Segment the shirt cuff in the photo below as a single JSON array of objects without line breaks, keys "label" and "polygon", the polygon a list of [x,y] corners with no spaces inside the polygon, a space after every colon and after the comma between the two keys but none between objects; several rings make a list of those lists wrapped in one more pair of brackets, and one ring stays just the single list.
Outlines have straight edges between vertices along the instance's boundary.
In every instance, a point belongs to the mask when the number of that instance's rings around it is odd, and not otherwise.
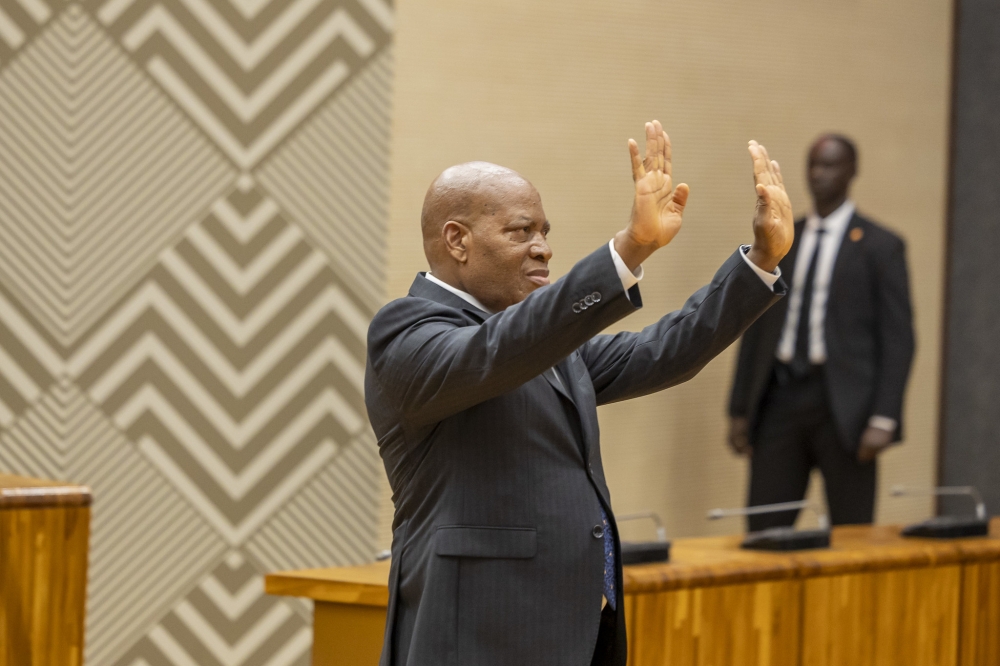
[{"label": "shirt cuff", "polygon": [[774,285],[781,276],[781,270],[778,266],[772,274],[762,269],[755,264],[748,258],[748,254],[750,247],[749,245],[742,245],[740,254],[744,260],[754,271],[767,286],[769,289],[774,290]]},{"label": "shirt cuff", "polygon": [[626,292],[638,283],[644,275],[644,271],[641,265],[634,271],[630,271],[614,247],[614,238],[609,243],[610,253],[623,287]]},{"label": "shirt cuff", "polygon": [[888,417],[879,415],[875,415],[870,417],[868,424],[871,427],[876,428],[890,432],[895,432],[898,425],[898,420]]}]

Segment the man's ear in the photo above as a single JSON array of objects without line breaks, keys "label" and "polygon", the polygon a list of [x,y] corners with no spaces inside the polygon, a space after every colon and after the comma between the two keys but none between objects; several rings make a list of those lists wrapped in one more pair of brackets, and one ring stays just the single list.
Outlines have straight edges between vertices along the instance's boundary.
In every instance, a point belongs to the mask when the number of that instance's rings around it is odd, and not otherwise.
[{"label": "man's ear", "polygon": [[464,264],[468,259],[468,255],[467,244],[471,231],[468,226],[460,222],[450,220],[443,225],[442,231],[442,235],[447,252],[457,261]]}]

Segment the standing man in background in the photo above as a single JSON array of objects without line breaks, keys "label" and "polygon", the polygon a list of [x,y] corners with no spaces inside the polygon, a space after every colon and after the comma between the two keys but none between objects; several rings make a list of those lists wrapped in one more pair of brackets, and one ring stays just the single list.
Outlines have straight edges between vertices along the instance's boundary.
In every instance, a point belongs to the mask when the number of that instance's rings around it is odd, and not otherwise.
[{"label": "standing man in background", "polygon": [[[743,335],[731,396],[729,443],[736,453],[750,456],[749,506],[797,500],[804,498],[812,468],[818,467],[823,474],[832,524],[872,523],[876,488],[876,456],[900,438],[903,398],[915,346],[904,242],[893,233],[858,214],[847,193],[859,166],[854,142],[841,135],[823,135],[813,144],[808,157],[808,182],[814,203],[814,213],[796,223],[794,247],[780,264],[782,274],[792,279],[791,295],[763,314]],[[797,510],[749,517],[751,531],[794,524]]]}]

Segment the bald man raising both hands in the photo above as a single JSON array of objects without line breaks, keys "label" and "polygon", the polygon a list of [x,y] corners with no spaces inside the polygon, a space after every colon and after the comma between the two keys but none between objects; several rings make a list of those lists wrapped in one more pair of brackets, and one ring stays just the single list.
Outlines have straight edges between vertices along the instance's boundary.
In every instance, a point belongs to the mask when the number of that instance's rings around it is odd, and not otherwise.
[{"label": "bald man raising both hands", "polygon": [[381,666],[547,666],[626,665],[626,645],[619,541],[601,460],[596,406],[649,394],[690,379],[786,291],[775,268],[793,243],[793,218],[777,163],[770,161],[763,146],[749,143],[758,198],[751,246],[739,248],[686,304],[640,332],[598,335],[603,329],[640,308],[641,262],[677,235],[689,191],[685,184],[672,186],[670,141],[657,121],[646,124],[645,160],[630,139],[635,196],[629,225],[551,285],[547,266],[552,254],[546,239],[550,226],[535,188],[518,173],[492,164],[470,163],[448,168],[429,187],[422,214],[424,249],[431,271],[417,275],[407,297],[390,302],[370,323],[365,384],[366,404],[393,492],[395,508],[387,622]]}]

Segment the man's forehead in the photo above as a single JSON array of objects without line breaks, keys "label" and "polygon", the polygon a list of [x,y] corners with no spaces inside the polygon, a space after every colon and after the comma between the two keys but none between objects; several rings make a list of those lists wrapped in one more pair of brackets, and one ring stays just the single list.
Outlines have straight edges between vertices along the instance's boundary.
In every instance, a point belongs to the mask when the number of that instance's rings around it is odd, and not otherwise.
[{"label": "man's forehead", "polygon": [[849,153],[845,146],[839,141],[831,137],[821,137],[813,146],[809,154],[810,159],[820,159],[838,161],[849,158]]}]

